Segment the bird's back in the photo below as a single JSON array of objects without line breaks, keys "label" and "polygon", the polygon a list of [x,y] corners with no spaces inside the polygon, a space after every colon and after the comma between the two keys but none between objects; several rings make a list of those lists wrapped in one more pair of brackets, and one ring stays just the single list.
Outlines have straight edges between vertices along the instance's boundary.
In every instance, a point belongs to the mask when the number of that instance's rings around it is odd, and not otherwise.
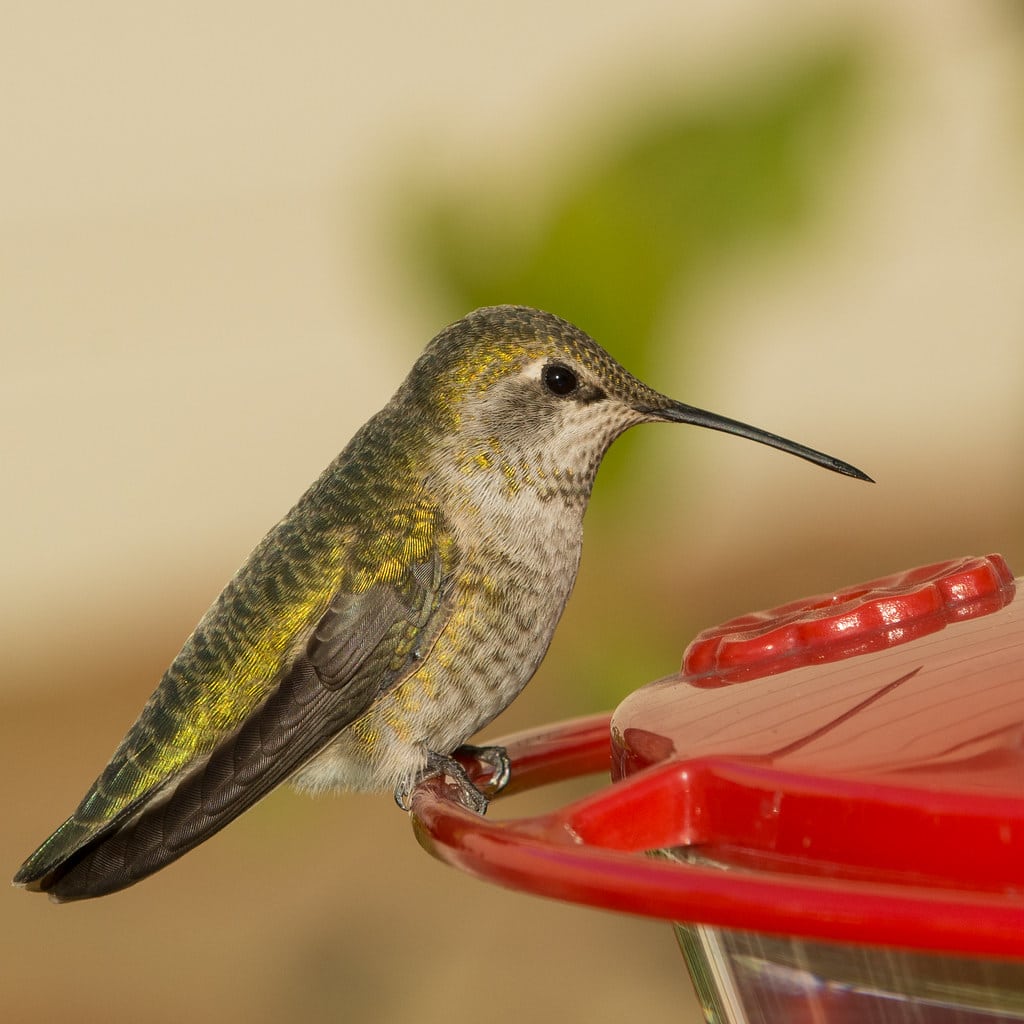
[{"label": "bird's back", "polygon": [[340,586],[355,585],[367,568],[352,556],[366,547],[354,542],[366,513],[353,504],[353,493],[365,497],[366,477],[385,489],[394,477],[374,471],[379,431],[372,419],[288,514],[265,537],[194,629],[109,762],[74,812],[28,859],[15,877],[15,883],[31,889],[47,889],[57,873],[173,791],[179,780],[197,767],[259,708],[279,684]]}]

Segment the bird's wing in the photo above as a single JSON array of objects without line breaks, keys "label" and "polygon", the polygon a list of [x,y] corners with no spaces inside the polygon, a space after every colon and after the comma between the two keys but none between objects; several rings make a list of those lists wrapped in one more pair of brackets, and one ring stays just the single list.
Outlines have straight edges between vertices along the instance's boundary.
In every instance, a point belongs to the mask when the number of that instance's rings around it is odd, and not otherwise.
[{"label": "bird's wing", "polygon": [[307,642],[263,703],[205,754],[140,796],[99,827],[79,828],[73,816],[26,862],[14,882],[62,901],[101,895],[129,886],[187,852],[231,821],[314,756],[417,663],[420,651],[443,627],[451,611],[443,560],[436,545],[429,558],[359,593],[337,592]]}]

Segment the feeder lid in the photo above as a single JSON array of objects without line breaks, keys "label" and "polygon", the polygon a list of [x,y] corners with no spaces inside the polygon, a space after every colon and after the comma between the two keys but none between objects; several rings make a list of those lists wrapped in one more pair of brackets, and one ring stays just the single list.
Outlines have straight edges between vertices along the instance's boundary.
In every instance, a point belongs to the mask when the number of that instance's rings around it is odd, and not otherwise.
[{"label": "feeder lid", "polygon": [[731,621],[700,634],[685,651],[681,674],[643,688],[625,700],[613,717],[614,774],[619,778],[670,760],[686,760],[703,793],[682,839],[710,861],[755,870],[991,892],[1018,891],[1024,886],[1024,617],[1006,561],[996,555],[941,563]]}]

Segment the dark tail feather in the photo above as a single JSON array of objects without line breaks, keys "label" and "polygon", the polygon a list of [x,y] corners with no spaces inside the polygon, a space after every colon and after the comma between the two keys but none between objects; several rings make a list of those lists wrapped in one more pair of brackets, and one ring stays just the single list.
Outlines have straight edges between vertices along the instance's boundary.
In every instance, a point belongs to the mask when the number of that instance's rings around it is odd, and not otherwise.
[{"label": "dark tail feather", "polygon": [[94,897],[124,889],[169,864],[220,830],[288,777],[313,756],[366,706],[368,695],[357,691],[341,694],[322,688],[309,662],[302,658],[263,706],[212,753],[123,819],[123,823],[83,844],[50,869],[33,877],[20,874],[15,881],[37,891],[46,891],[57,903]]}]

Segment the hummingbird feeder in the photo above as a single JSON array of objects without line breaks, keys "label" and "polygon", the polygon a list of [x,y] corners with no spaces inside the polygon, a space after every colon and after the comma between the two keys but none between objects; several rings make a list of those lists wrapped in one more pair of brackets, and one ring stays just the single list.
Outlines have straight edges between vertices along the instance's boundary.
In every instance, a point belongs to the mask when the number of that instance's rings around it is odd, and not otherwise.
[{"label": "hummingbird feeder", "polygon": [[931,565],[737,619],[701,633],[686,650],[680,673],[634,691],[614,712],[516,735],[504,742],[513,765],[509,793],[611,768],[612,785],[558,810],[526,819],[489,821],[461,807],[440,778],[424,781],[412,796],[413,821],[420,843],[436,857],[481,878],[533,894],[672,921],[707,1020],[727,1024],[878,1021],[887,1024],[981,1024],[1024,1020],[1024,603],[1016,599],[1016,581],[1001,555]]}]

